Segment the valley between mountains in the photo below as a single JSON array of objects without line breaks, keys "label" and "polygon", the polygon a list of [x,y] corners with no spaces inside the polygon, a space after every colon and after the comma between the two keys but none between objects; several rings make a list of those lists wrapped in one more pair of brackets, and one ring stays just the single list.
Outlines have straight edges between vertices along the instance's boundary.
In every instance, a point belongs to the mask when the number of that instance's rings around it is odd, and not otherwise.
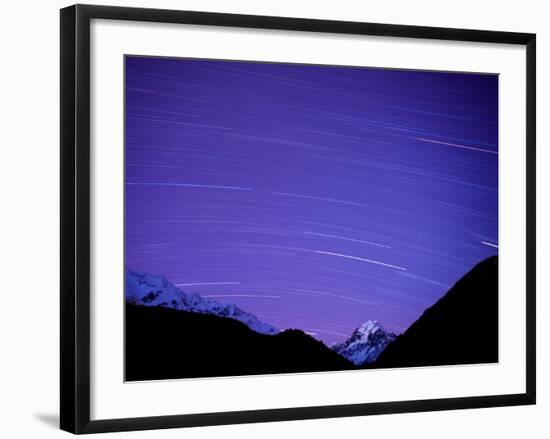
[{"label": "valley between mountains", "polygon": [[356,328],[344,342],[328,346],[297,328],[279,329],[231,303],[222,302],[194,293],[184,292],[164,277],[134,271],[127,269],[125,275],[126,314],[125,319],[125,376],[127,381],[308,372],[463,364],[498,362],[498,256],[493,256],[479,263],[455,283],[453,287],[428,309],[404,333],[396,334],[385,330],[382,323],[365,318],[365,323]]}]

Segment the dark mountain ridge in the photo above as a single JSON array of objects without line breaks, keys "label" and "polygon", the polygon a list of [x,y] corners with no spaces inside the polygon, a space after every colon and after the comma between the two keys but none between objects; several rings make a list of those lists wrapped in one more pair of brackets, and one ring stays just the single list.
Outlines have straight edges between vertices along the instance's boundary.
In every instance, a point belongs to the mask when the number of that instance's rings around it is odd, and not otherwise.
[{"label": "dark mountain ridge", "polygon": [[275,335],[267,335],[253,331],[243,323],[234,319],[167,308],[159,306],[150,307],[126,304],[126,355],[125,359],[126,377],[127,381],[265,374],[329,371],[356,369],[353,364],[320,342],[300,330],[293,329],[283,331]]},{"label": "dark mountain ridge", "polygon": [[493,256],[479,263],[463,277],[440,299],[423,313],[407,330],[388,345],[375,362],[363,366],[367,368],[407,367],[420,366],[490,363],[498,362],[498,256]]}]

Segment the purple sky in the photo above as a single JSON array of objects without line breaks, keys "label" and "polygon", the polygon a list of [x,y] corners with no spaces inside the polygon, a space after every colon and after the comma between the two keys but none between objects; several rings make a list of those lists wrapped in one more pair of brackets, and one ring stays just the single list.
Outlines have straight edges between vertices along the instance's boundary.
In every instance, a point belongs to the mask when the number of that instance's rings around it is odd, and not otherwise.
[{"label": "purple sky", "polygon": [[359,68],[136,57],[126,57],[126,266],[131,269],[164,276],[185,290],[231,302],[279,328],[298,327],[329,344],[347,338],[358,325],[370,319],[378,320],[386,329],[401,333],[476,263],[498,252],[498,76]]}]

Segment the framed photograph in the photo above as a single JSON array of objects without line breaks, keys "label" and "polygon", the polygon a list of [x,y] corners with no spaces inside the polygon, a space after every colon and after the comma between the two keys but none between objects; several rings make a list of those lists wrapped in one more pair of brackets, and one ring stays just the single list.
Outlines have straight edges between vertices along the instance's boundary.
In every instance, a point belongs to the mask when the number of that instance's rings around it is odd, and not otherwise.
[{"label": "framed photograph", "polygon": [[162,10],[79,5],[61,9],[61,428],[74,433],[85,433],[535,404],[535,38],[534,34]]}]

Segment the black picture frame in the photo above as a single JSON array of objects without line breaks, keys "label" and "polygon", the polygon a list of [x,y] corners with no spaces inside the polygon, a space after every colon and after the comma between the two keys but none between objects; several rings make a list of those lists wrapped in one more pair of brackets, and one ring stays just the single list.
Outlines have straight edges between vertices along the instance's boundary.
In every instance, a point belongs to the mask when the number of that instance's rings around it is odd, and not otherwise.
[{"label": "black picture frame", "polygon": [[[213,13],[103,6],[75,5],[61,10],[61,61],[60,65],[61,121],[61,272],[60,427],[75,434],[276,421],[459,409],[536,404],[535,302],[536,212],[535,162],[536,126],[536,34],[413,26]],[[510,44],[526,46],[526,88],[527,228],[526,267],[527,271],[526,298],[526,392],[518,394],[323,406],[214,413],[188,414],[120,419],[90,420],[90,133],[90,23],[92,19],[121,20],[314,32]]]}]

